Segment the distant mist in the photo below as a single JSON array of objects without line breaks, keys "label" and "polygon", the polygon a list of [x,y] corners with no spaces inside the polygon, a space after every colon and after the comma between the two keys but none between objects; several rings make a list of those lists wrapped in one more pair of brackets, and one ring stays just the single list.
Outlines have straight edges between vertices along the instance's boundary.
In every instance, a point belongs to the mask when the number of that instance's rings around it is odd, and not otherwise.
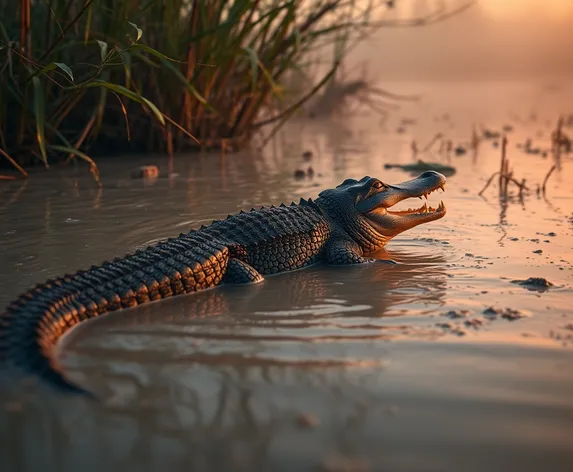
[{"label": "distant mist", "polygon": [[[355,49],[350,57],[349,65],[358,66],[367,61],[369,75],[385,80],[436,80],[513,79],[530,78],[549,79],[553,77],[573,76],[573,26],[571,21],[551,22],[542,14],[539,18],[500,20],[494,20],[485,16],[478,3],[468,10],[443,22],[427,26],[403,28],[384,28]],[[423,13],[424,2],[418,1],[419,5]]]}]

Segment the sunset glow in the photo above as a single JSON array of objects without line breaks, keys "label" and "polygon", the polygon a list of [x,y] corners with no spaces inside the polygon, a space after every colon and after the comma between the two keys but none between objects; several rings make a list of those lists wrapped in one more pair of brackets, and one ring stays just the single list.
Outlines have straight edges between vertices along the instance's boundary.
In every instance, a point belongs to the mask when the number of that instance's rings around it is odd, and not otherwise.
[{"label": "sunset glow", "polygon": [[562,21],[569,20],[573,15],[573,0],[546,0],[542,1],[536,0],[478,0],[478,3],[486,15],[499,19],[507,20],[511,19],[542,18],[549,18],[553,20]]}]

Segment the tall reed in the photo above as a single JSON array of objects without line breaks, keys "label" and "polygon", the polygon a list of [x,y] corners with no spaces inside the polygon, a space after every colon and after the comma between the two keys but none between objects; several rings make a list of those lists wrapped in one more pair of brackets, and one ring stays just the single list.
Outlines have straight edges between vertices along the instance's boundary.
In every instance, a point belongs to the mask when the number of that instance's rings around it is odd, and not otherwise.
[{"label": "tall reed", "polygon": [[281,80],[288,71],[301,69],[309,52],[328,43],[338,42],[340,52],[355,33],[367,27],[376,4],[343,0],[0,0],[0,161],[5,158],[17,165],[26,166],[38,160],[48,167],[52,158],[78,157],[87,161],[97,179],[97,167],[88,154],[121,150],[144,151],[179,151],[200,146],[217,146],[228,143],[239,149],[247,142],[256,128],[257,117],[269,107],[272,100],[284,96]]}]

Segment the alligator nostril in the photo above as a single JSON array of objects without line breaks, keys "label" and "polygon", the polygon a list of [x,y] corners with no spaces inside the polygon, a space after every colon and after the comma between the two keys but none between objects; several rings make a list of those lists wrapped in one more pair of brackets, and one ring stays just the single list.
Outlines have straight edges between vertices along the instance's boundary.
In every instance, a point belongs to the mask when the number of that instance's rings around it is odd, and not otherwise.
[{"label": "alligator nostril", "polygon": [[430,170],[428,171],[426,171],[421,174],[420,177],[421,178],[435,177],[439,175],[436,171]]}]

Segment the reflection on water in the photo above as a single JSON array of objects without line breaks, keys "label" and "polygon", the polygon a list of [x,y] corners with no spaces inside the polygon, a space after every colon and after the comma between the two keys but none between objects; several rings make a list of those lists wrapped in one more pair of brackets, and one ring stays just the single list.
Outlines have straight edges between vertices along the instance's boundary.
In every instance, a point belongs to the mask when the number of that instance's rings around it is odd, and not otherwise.
[{"label": "reflection on water", "polygon": [[[82,324],[65,337],[58,354],[68,374],[104,399],[101,405],[61,396],[6,372],[0,376],[2,456],[8,470],[232,470],[315,470],[324,461],[363,461],[373,470],[553,470],[571,470],[573,441],[571,393],[573,389],[573,338],[566,327],[573,322],[571,246],[573,204],[571,158],[566,155],[550,181],[546,200],[532,193],[521,201],[499,200],[496,189],[477,197],[486,180],[499,166],[499,149],[485,140],[476,155],[446,156],[434,151],[422,158],[456,166],[443,197],[449,212],[445,218],[400,235],[379,256],[399,261],[397,266],[317,267],[267,278],[262,284],[246,287],[225,287],[121,312]],[[411,178],[405,171],[384,169],[384,162],[412,163],[411,140],[426,144],[439,131],[458,144],[467,142],[474,122],[498,129],[511,121],[510,154],[516,174],[532,183],[540,182],[552,164],[551,159],[519,152],[514,145],[532,136],[544,146],[565,97],[545,97],[532,104],[530,84],[464,85],[426,89],[422,103],[409,104],[385,124],[371,116],[333,124],[292,123],[265,152],[226,156],[224,165],[209,156],[174,159],[170,175],[166,159],[150,157],[100,162],[104,189],[96,189],[85,169],[57,169],[27,182],[6,182],[0,188],[0,307],[34,283],[97,263],[242,209],[312,197],[347,177],[378,176],[391,183]],[[152,182],[129,179],[131,168],[156,161],[164,173]],[[544,276],[556,285],[543,293],[512,284],[511,280]],[[483,314],[486,307],[511,308],[529,316],[513,321]],[[312,164],[314,179],[293,180],[293,170]],[[524,117],[535,107],[536,121],[512,121],[509,112]],[[401,134],[394,131],[404,117],[416,117]],[[315,417],[315,427],[305,427],[300,415]],[[302,161],[302,151],[313,150],[311,164]]]},{"label": "reflection on water", "polygon": [[[160,317],[157,306],[151,305],[124,312],[122,317],[109,316],[81,326],[75,330],[64,350],[65,354],[80,371],[79,381],[89,383],[93,377],[87,369],[91,365],[102,375],[109,375],[110,379],[92,385],[95,389],[103,382],[108,389],[112,385],[118,358],[148,364],[161,371],[197,364],[219,364],[245,366],[352,367],[381,366],[384,360],[385,341],[401,338],[435,338],[440,331],[425,324],[416,325],[416,318],[435,311],[443,305],[446,285],[443,269],[439,267],[422,271],[411,267],[369,267],[350,267],[342,279],[339,270],[318,267],[268,278],[264,284],[247,287],[226,287],[187,297],[175,298],[162,304]],[[153,382],[139,378],[135,384],[149,385]]]}]

